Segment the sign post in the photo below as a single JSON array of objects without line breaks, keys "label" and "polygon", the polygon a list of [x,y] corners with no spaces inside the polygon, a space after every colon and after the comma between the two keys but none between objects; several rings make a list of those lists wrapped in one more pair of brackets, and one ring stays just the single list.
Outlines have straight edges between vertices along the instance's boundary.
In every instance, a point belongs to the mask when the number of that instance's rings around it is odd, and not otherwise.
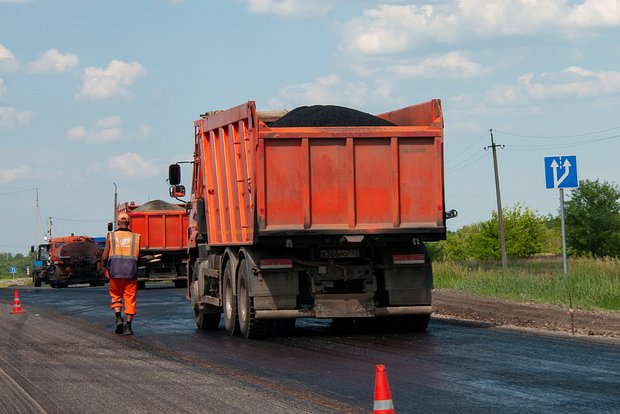
[{"label": "sign post", "polygon": [[565,219],[564,208],[564,188],[574,188],[578,187],[576,156],[554,156],[554,157],[544,157],[545,167],[546,188],[558,188],[560,196],[560,207],[563,253],[564,273],[567,274],[568,272],[566,241]]},{"label": "sign post", "polygon": [[14,267],[10,267],[10,269],[9,270],[12,275],[13,280],[15,278],[16,268]]}]

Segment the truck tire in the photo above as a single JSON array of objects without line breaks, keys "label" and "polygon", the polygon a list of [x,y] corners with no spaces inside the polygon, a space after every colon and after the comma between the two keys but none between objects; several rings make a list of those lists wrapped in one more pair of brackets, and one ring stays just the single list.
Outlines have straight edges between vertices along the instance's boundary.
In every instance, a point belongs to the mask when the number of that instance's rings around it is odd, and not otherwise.
[{"label": "truck tire", "polygon": [[194,308],[195,321],[198,329],[203,330],[217,330],[219,327],[221,317],[221,313],[217,311],[217,308],[211,305],[205,305],[205,308],[201,309],[199,305],[195,303]]},{"label": "truck tire", "polygon": [[227,261],[224,271],[223,280],[223,294],[224,306],[223,304],[224,321],[225,327],[230,335],[236,335],[239,331],[239,324],[237,318],[237,300],[233,290],[234,282],[231,262]]},{"label": "truck tire", "polygon": [[249,339],[263,338],[270,335],[271,328],[271,320],[257,320],[255,316],[254,299],[250,294],[249,288],[250,282],[245,259],[242,259],[239,266],[238,283],[237,293],[238,305],[239,329],[242,336]]},{"label": "truck tire", "polygon": [[33,278],[33,283],[34,287],[41,287],[41,281],[35,278]]}]

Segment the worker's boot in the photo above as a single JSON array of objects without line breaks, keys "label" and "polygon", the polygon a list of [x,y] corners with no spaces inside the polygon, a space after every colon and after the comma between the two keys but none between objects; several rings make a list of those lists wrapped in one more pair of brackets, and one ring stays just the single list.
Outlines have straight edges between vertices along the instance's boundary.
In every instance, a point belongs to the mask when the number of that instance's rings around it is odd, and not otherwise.
[{"label": "worker's boot", "polygon": [[124,333],[124,321],[121,315],[116,315],[115,329],[115,333],[120,335]]},{"label": "worker's boot", "polygon": [[131,326],[131,322],[128,321],[125,325],[123,334],[126,335],[133,335],[132,327]]}]

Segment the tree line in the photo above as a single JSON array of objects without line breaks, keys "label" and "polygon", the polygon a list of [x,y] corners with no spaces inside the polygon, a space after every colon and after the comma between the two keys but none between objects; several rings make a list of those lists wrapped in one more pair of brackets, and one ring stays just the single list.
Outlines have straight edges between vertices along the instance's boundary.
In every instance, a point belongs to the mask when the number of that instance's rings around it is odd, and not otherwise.
[{"label": "tree line", "polygon": [[[567,250],[569,255],[578,256],[607,257],[620,257],[620,190],[616,184],[597,180],[580,180],[578,187],[572,190],[564,208]],[[552,215],[542,216],[526,206],[517,204],[502,209],[506,250],[508,258],[528,258],[540,255],[562,255],[561,217]],[[495,210],[489,220],[467,225],[456,231],[448,233],[446,240],[427,244],[433,260],[499,260],[501,256],[498,215]]]},{"label": "tree line", "polygon": [[14,276],[16,278],[20,278],[27,277],[27,269],[32,271],[34,259],[34,254],[32,253],[25,255],[18,253],[14,255],[11,253],[0,253],[0,278],[12,278],[14,274],[10,273],[10,268],[15,268],[16,272]]},{"label": "tree line", "polygon": [[[565,204],[565,214],[567,247],[569,255],[601,257],[620,257],[620,189],[613,183],[596,180],[581,180],[578,187],[572,190]],[[562,255],[561,218],[553,215],[541,216],[527,206],[517,204],[503,209],[503,220],[507,255],[511,258],[528,258],[540,255]],[[495,210],[489,220],[467,225],[456,231],[448,233],[446,240],[427,244],[432,258],[436,260],[499,260],[501,256],[498,215]],[[32,270],[34,254],[22,254],[0,253],[0,278],[12,278],[9,268],[14,267],[16,271],[15,277],[25,277],[27,268]]]}]

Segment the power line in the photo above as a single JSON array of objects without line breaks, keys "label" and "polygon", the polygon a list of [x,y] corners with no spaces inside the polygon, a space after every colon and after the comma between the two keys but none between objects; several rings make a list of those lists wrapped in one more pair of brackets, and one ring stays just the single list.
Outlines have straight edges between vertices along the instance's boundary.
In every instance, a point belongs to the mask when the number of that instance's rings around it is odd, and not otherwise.
[{"label": "power line", "polygon": [[[486,158],[487,153],[486,152],[483,152],[479,153],[475,153],[470,157],[453,167],[446,170],[444,174],[451,174],[455,172],[459,171],[471,165],[476,163],[481,160],[481,159]],[[463,163],[467,161],[477,154],[477,158],[468,163],[464,164]]]},{"label": "power line", "polygon": [[463,155],[470,149],[479,142],[487,136],[485,131],[485,133],[479,137],[471,144],[466,148],[458,153],[457,155],[446,160],[446,162],[449,162]]},{"label": "power line", "polygon": [[516,144],[507,146],[509,150],[516,151],[521,151],[538,150],[547,149],[568,148],[586,145],[594,143],[606,141],[614,139],[620,138],[620,135],[613,135],[613,136],[598,138],[585,141],[560,144],[536,145],[522,145]]},{"label": "power line", "polygon": [[70,222],[82,222],[87,223],[106,222],[110,220],[100,220],[102,219],[96,220],[88,220],[74,219],[70,219],[58,217],[49,217],[55,220]]},{"label": "power line", "polygon": [[614,127],[602,130],[577,134],[569,135],[541,136],[543,135],[530,135],[514,133],[495,129],[496,133],[497,132],[507,135],[515,136],[524,138],[551,139],[572,138],[598,134],[611,131],[620,129],[620,126]]},{"label": "power line", "polygon": [[29,189],[19,190],[15,191],[6,193],[1,193],[0,196],[10,195],[27,192],[32,191],[37,189],[35,188],[27,188]]}]

